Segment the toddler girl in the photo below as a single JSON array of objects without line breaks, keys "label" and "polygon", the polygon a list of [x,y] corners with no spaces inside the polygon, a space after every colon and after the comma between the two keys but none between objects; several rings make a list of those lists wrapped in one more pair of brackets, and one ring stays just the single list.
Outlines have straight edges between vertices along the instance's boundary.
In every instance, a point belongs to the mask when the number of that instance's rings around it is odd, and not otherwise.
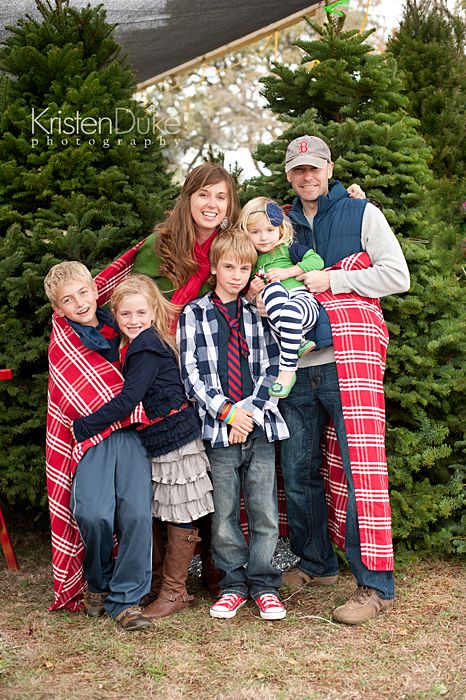
[{"label": "toddler girl", "polygon": [[[152,591],[159,596],[144,609],[144,615],[151,618],[164,617],[187,608],[189,599],[186,589],[188,569],[198,537],[191,522],[213,511],[212,488],[208,472],[209,464],[200,435],[200,425],[196,410],[186,397],[180,378],[175,340],[170,333],[170,327],[178,310],[164,298],[153,281],[145,275],[136,275],[121,282],[111,297],[110,306],[121,333],[120,357],[125,381],[121,393],[92,414],[74,421],[73,428],[76,439],[80,441],[99,433],[110,424],[126,417],[141,400],[151,424],[141,428],[140,438],[152,461],[153,498],[152,513],[154,517]],[[167,521],[166,545],[161,521]]]},{"label": "toddler girl", "polygon": [[288,396],[296,381],[297,359],[314,349],[315,343],[304,336],[315,324],[319,313],[318,304],[313,295],[306,290],[303,282],[296,280],[296,276],[311,270],[321,270],[324,266],[324,262],[320,256],[311,249],[293,241],[293,230],[291,224],[277,203],[265,197],[257,197],[248,202],[242,210],[239,223],[240,227],[249,234],[258,253],[257,263],[253,271],[254,277],[250,287],[257,293],[261,292],[270,323],[280,337],[280,356],[279,373],[276,381],[269,389],[269,395],[281,398]]}]

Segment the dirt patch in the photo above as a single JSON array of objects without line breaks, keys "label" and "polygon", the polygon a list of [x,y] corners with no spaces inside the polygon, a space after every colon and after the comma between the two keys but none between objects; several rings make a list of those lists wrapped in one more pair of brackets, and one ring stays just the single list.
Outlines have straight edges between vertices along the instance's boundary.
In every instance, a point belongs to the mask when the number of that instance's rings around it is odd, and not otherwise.
[{"label": "dirt patch", "polygon": [[465,639],[465,600],[466,568],[458,561],[423,560],[397,573],[397,601],[393,608],[377,619],[355,628],[332,624],[330,612],[353,592],[354,582],[349,572],[342,573],[337,587],[329,590],[304,590],[287,597],[287,619],[275,622],[262,621],[252,601],[231,621],[212,620],[208,613],[211,600],[194,577],[189,582],[197,602],[189,611],[169,619],[155,622],[149,630],[136,633],[123,632],[108,618],[89,620],[81,615],[46,612],[53,599],[48,535],[24,534],[14,545],[22,568],[19,574],[0,569],[1,608],[0,613],[0,697],[10,700],[121,700],[161,698],[165,700],[191,699],[246,700],[371,700],[386,699],[427,700],[438,698],[457,700],[466,698]]}]

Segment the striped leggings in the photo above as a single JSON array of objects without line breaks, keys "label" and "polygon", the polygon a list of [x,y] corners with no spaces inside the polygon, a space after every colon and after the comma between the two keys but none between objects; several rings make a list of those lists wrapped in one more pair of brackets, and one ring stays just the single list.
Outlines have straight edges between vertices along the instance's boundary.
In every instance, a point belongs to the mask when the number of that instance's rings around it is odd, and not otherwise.
[{"label": "striped leggings", "polygon": [[266,286],[262,293],[262,296],[272,328],[280,335],[280,360],[279,369],[292,371],[297,369],[298,351],[304,333],[312,328],[318,319],[319,311],[318,304],[313,295],[303,287],[288,290],[279,282],[272,282]]}]

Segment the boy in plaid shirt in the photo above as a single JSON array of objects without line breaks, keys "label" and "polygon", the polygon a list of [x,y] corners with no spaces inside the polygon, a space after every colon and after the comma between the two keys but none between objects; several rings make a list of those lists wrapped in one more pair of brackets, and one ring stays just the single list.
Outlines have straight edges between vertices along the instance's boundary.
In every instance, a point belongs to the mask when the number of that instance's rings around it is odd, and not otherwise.
[{"label": "boy in plaid shirt", "polygon": [[[217,618],[231,618],[247,601],[249,594],[256,601],[262,618],[270,620],[285,618],[286,612],[277,594],[281,581],[281,572],[271,564],[278,538],[278,513],[276,489],[274,441],[287,438],[289,434],[284,421],[277,407],[277,399],[269,397],[268,391],[278,372],[279,349],[256,310],[239,294],[248,283],[257,254],[249,236],[237,228],[220,234],[213,243],[210,254],[211,271],[215,278],[215,290],[187,305],[179,318],[178,335],[182,379],[188,396],[196,403],[202,423],[202,433],[212,470],[214,508],[212,534],[213,559],[224,575],[220,585],[222,596],[211,608],[210,615]],[[249,527],[249,546],[242,532],[239,513],[241,491],[244,497]]]}]

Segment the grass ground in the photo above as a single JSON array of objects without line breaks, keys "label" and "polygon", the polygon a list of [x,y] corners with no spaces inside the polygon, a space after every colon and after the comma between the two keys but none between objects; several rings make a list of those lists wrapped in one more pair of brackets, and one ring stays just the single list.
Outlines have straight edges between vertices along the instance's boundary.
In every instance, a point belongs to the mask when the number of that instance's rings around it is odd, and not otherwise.
[{"label": "grass ground", "polygon": [[466,698],[465,644],[465,597],[466,569],[458,562],[436,560],[418,563],[397,574],[398,598],[395,607],[375,620],[354,628],[331,623],[331,611],[354,590],[351,575],[343,574],[335,590],[302,590],[287,599],[288,616],[285,621],[263,622],[251,602],[232,620],[212,620],[208,614],[210,600],[194,577],[189,583],[197,601],[192,609],[167,620],[157,621],[148,631],[129,633],[117,628],[111,619],[90,620],[81,615],[46,612],[52,600],[49,536],[23,533],[14,543],[22,570],[18,573],[6,571],[0,554],[0,698],[7,700],[144,700],[148,699],[243,700],[377,700],[381,698],[415,700],[443,699],[456,700]]}]

